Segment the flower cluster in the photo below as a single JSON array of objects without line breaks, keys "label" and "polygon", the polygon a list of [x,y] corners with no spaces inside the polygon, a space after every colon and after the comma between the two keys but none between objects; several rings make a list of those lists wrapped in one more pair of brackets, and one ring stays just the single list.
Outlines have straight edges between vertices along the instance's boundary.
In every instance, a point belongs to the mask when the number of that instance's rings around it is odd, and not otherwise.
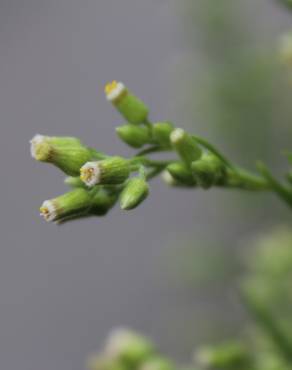
[{"label": "flower cluster", "polygon": [[[145,103],[135,96],[123,83],[114,81],[105,86],[106,98],[126,120],[125,124],[116,128],[117,136],[130,147],[141,150],[131,158],[124,158],[115,155],[111,156],[84,145],[79,139],[70,137],[53,137],[37,135],[31,140],[31,155],[38,161],[50,163],[57,167],[67,175],[65,183],[72,188],[70,192],[50,200],[46,200],[40,208],[41,215],[48,221],[54,221],[58,223],[82,217],[105,215],[118,201],[122,210],[130,210],[136,208],[147,196],[149,192],[148,180],[160,174],[167,184],[178,187],[198,187],[206,189],[214,186],[250,190],[274,190],[292,206],[292,193],[275,181],[263,165],[259,166],[262,176],[257,176],[247,172],[234,165],[229,161],[215,148],[204,139],[191,135],[181,128],[177,128],[171,123],[167,121],[151,123],[149,119],[149,110]],[[156,160],[149,158],[150,154],[165,151],[176,153],[176,158],[168,160]]]}]

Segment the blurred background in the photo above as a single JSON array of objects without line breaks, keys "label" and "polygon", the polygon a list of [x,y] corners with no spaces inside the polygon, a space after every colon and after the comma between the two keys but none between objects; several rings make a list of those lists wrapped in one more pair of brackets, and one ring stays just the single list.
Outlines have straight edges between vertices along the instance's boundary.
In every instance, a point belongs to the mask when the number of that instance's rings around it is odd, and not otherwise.
[{"label": "blurred background", "polygon": [[104,99],[103,86],[108,80],[117,79],[124,82],[151,107],[151,119],[156,120],[171,120],[179,126],[208,138],[238,163],[252,170],[256,159],[262,159],[279,175],[286,164],[280,152],[290,146],[292,106],[290,102],[291,77],[279,62],[277,52],[279,37],[291,27],[291,15],[275,0],[184,0],[180,1],[168,0],[49,0],[0,0],[0,164],[1,168],[0,219],[0,367],[7,370],[53,369],[74,370],[83,368],[86,355],[100,347],[107,332],[118,325],[129,326],[150,335],[164,352],[183,362],[187,362],[196,344],[227,338],[240,332],[246,318],[236,293],[236,281],[244,269],[240,259],[250,238],[288,220],[288,209],[270,194],[257,195],[233,191],[195,191],[168,189],[159,179],[154,181],[149,199],[134,212],[124,213],[116,209],[104,218],[77,221],[60,227],[46,224],[38,216],[38,209],[42,201],[64,192],[61,175],[55,168],[34,162],[29,155],[29,140],[36,133],[51,135],[70,135],[79,137],[86,143],[110,154],[132,155],[130,151],[116,138],[114,127],[124,122]]}]

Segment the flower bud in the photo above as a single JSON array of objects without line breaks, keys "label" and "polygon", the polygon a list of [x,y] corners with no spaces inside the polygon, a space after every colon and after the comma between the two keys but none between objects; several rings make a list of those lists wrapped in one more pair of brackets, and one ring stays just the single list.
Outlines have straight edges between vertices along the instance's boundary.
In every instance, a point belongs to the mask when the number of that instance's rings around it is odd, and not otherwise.
[{"label": "flower bud", "polygon": [[91,203],[90,214],[98,216],[102,216],[106,214],[114,205],[117,199],[117,195],[113,193],[112,194],[108,192],[104,189],[100,189],[93,197]]},{"label": "flower bud", "polygon": [[199,185],[204,188],[208,188],[214,185],[218,185],[218,184],[222,179],[224,175],[224,166],[218,158],[214,156],[209,154],[205,154],[198,161],[194,161],[191,166],[194,177]]},{"label": "flower bud", "polygon": [[188,168],[184,163],[180,162],[174,162],[167,166],[167,170],[176,181],[187,186],[192,186],[196,185],[196,182],[192,174]]},{"label": "flower bud", "polygon": [[87,189],[87,188],[83,181],[79,178],[81,177],[76,177],[68,176],[70,177],[66,177],[64,181],[65,184],[72,188],[82,188]]},{"label": "flower bud", "polygon": [[292,32],[289,32],[289,33],[282,35],[281,39],[280,40],[279,51],[280,57],[283,63],[289,66],[292,66]]},{"label": "flower bud", "polygon": [[130,172],[130,167],[129,163],[126,159],[119,157],[113,157],[99,161],[92,162],[88,162],[80,169],[81,179],[87,186],[91,187],[98,184],[111,185],[120,184],[124,182],[129,176]]},{"label": "flower bud", "polygon": [[100,354],[96,354],[89,357],[86,364],[86,368],[89,370],[127,370],[127,369],[124,364],[123,364],[119,361],[115,359],[108,358],[104,356],[98,355]]},{"label": "flower bud", "polygon": [[171,186],[178,186],[179,184],[179,182],[168,172],[170,171],[164,170],[161,175],[162,180],[168,185]]},{"label": "flower bud", "polygon": [[174,148],[182,160],[183,160],[189,167],[192,162],[197,160],[201,157],[202,153],[201,149],[199,147],[191,136],[182,129],[178,128],[171,132],[170,139],[172,144]]},{"label": "flower bud", "polygon": [[140,148],[144,145],[148,143],[151,139],[149,128],[144,126],[139,126],[131,124],[127,124],[127,125],[120,126],[116,128],[116,131],[121,140],[123,140],[125,143],[134,148]]},{"label": "flower bud", "polygon": [[140,370],[175,370],[175,368],[171,361],[168,360],[168,359],[161,357],[156,356],[150,358],[144,362],[143,363],[139,369]]},{"label": "flower bud", "polygon": [[128,180],[128,181],[120,196],[120,206],[122,210],[130,210],[135,208],[148,196],[149,192],[149,187],[147,183],[144,179],[137,177],[136,177]]},{"label": "flower bud", "polygon": [[91,204],[91,196],[86,190],[79,188],[58,197],[50,200],[46,200],[42,205],[40,209],[41,216],[48,222],[53,221],[58,221],[62,219],[86,212],[89,208]]},{"label": "flower bud", "polygon": [[147,106],[140,99],[135,96],[127,89],[123,83],[114,81],[106,85],[105,89],[105,93],[108,101],[110,101],[129,123],[136,124],[144,123],[147,119],[149,110]]},{"label": "flower bud", "polygon": [[239,343],[228,343],[215,347],[204,347],[198,350],[195,355],[195,360],[199,365],[203,367],[220,369],[233,368],[240,368],[243,366],[247,366],[249,359],[246,349]]},{"label": "flower bud", "polygon": [[53,164],[59,168],[68,175],[73,176],[78,175],[81,166],[88,161],[92,159],[93,155],[92,150],[82,145],[79,139],[67,137],[51,137],[40,135],[36,135],[31,141],[31,154],[36,160]]},{"label": "flower bud", "polygon": [[172,124],[168,122],[157,122],[159,123],[155,123],[152,127],[152,133],[154,141],[161,146],[167,148],[171,146],[170,137],[171,132],[175,129],[174,128]]},{"label": "flower bud", "polygon": [[147,338],[127,329],[120,328],[115,330],[110,334],[106,343],[105,350],[105,354],[110,358],[118,359],[129,366],[133,366],[134,367],[138,366],[152,355],[154,351],[153,345]]}]

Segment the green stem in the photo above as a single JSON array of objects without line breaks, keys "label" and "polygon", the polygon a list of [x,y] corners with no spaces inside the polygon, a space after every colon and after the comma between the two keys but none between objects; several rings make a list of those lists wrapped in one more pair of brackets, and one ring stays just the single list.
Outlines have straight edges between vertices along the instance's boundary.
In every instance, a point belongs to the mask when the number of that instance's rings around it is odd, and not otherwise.
[{"label": "green stem", "polygon": [[208,150],[221,160],[226,166],[233,170],[237,170],[235,168],[230,161],[226,159],[226,157],[217,150],[214,146],[204,139],[200,137],[193,135],[192,134],[192,138],[197,142]]},{"label": "green stem", "polygon": [[259,170],[262,175],[266,180],[270,186],[272,190],[274,190],[277,195],[287,204],[291,207],[292,207],[292,194],[290,190],[276,180],[267,168],[262,162],[258,162],[257,165],[258,170]]},{"label": "green stem", "polygon": [[244,305],[248,311],[251,315],[256,321],[265,331],[274,342],[278,349],[288,361],[290,364],[292,361],[292,344],[286,334],[284,333],[275,320],[272,314],[267,310],[265,305],[261,304],[254,299],[245,287],[241,292],[241,297]]}]

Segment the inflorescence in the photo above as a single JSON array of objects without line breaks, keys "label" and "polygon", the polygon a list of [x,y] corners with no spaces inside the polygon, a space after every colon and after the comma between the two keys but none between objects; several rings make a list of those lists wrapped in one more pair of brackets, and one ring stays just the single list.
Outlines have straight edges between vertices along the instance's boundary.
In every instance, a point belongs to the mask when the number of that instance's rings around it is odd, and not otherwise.
[{"label": "inflorescence", "polygon": [[[149,110],[145,103],[138,98],[121,82],[114,81],[106,85],[105,90],[106,97],[124,118],[127,123],[116,128],[117,136],[130,147],[140,150],[131,158],[123,158],[119,156],[111,156],[84,145],[79,139],[70,137],[53,137],[37,135],[31,140],[31,155],[38,161],[50,163],[62,170],[67,176],[65,183],[72,188],[70,192],[50,200],[45,200],[40,209],[41,216],[46,220],[60,223],[77,218],[93,216],[104,216],[118,201],[122,210],[130,210],[135,208],[148,196],[149,190],[148,180],[161,174],[162,179],[169,185],[177,187],[209,189],[211,187],[237,188],[254,191],[261,190],[274,190],[292,207],[292,195],[290,187],[283,185],[276,181],[262,163],[257,164],[262,176],[254,175],[234,165],[209,143],[200,137],[190,135],[184,130],[167,121],[152,123],[149,119]],[[167,160],[149,159],[149,155],[159,152],[172,152],[176,153],[176,158]]]}]

